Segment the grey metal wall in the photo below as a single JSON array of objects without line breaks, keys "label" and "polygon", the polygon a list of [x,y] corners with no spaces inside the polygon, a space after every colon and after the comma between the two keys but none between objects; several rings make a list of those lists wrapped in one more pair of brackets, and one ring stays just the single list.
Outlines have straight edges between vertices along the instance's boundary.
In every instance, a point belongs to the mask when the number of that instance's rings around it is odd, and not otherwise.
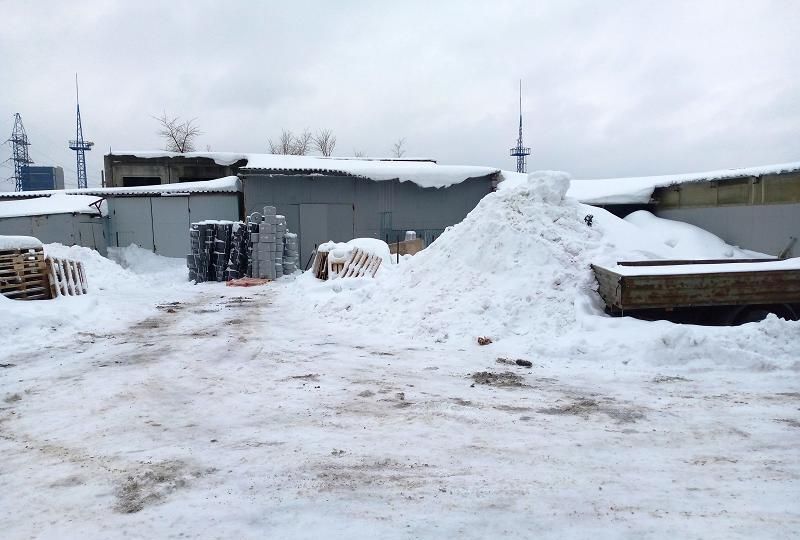
[{"label": "grey metal wall", "polygon": [[461,221],[492,188],[491,177],[474,178],[447,188],[422,188],[411,182],[387,181],[375,181],[343,176],[272,175],[248,173],[242,175],[245,213],[259,211],[266,205],[276,206],[279,213],[286,216],[288,229],[299,234],[301,262],[304,266],[315,245],[328,240],[345,241],[358,237],[384,238],[387,233],[392,241],[401,231],[414,230],[431,237],[440,234],[446,227]]},{"label": "grey metal wall", "polygon": [[85,214],[53,214],[40,216],[28,216],[0,218],[0,235],[13,235],[32,236],[45,243],[60,243],[68,246],[77,245],[92,248],[105,255],[107,246],[106,230],[107,218],[95,217]]},{"label": "grey metal wall", "polygon": [[207,220],[240,220],[238,193],[223,193],[221,194],[194,194],[179,196],[112,197],[107,199],[109,218],[109,245],[123,247],[133,244],[167,257],[184,257],[189,251],[189,227],[192,222]]},{"label": "grey metal wall", "polygon": [[800,257],[800,203],[795,204],[784,204],[733,206],[693,207],[666,209],[656,209],[655,213],[660,217],[690,223],[712,232],[731,244],[772,255],[778,255],[789,243],[791,238],[798,238],[789,256]]}]

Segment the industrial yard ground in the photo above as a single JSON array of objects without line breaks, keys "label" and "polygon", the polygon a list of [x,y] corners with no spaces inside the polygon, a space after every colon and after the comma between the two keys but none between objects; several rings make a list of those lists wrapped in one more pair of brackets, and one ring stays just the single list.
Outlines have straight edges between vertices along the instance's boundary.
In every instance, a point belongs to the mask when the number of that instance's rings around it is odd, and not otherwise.
[{"label": "industrial yard ground", "polygon": [[[376,278],[321,283],[304,274],[246,290],[213,283],[190,285],[181,264],[130,247],[112,255],[122,266],[84,248],[46,245],[48,252],[85,262],[91,294],[26,304],[0,298],[0,321],[8,330],[0,370],[0,487],[3,536],[10,538],[621,538],[790,538],[800,527],[796,496],[800,473],[799,323],[770,318],[735,328],[706,328],[604,316],[590,287],[591,272],[582,259],[606,253],[614,230],[623,226],[596,209],[594,228],[582,223],[585,209],[550,192],[545,184],[488,196],[467,219],[425,250]],[[693,232],[713,257],[714,243]],[[689,241],[679,235],[667,242],[671,249]],[[491,345],[478,346],[477,336],[493,337]],[[476,253],[467,237],[487,247]],[[462,266],[458,253],[470,255]]]}]

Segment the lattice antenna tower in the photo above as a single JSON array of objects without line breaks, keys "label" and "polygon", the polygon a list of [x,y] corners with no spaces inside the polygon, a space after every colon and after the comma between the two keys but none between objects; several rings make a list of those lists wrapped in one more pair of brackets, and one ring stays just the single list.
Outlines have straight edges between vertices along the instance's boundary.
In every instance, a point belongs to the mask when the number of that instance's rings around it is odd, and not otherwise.
[{"label": "lattice antenna tower", "polygon": [[78,188],[84,188],[88,187],[87,180],[85,152],[90,151],[94,143],[90,141],[85,141],[83,137],[79,101],[78,78],[76,73],[76,93],[77,115],[76,140],[69,140],[69,149],[76,151],[76,164]]},{"label": "lattice antenna tower", "polygon": [[522,108],[522,82],[520,79],[519,107],[520,105],[519,128],[519,132],[516,146],[510,149],[510,156],[517,157],[517,172],[524,173],[526,172],[526,157],[531,154],[531,149],[528,147],[524,147],[523,142],[523,131]]},{"label": "lattice antenna tower", "polygon": [[15,191],[23,191],[23,187],[28,183],[27,180],[29,176],[29,167],[33,162],[29,154],[29,148],[30,144],[19,113],[15,113],[14,124],[11,137],[6,142],[11,143],[12,149],[12,156],[10,159],[14,164],[14,169]]}]

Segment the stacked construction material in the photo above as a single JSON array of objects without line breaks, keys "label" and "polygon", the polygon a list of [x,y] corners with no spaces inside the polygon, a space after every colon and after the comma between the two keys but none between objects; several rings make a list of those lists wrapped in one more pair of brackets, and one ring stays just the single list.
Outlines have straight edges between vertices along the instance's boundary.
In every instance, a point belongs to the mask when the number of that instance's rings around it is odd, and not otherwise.
[{"label": "stacked construction material", "polygon": [[295,272],[299,265],[299,256],[297,234],[288,232],[288,228],[284,237],[283,258],[283,274],[287,275]]},{"label": "stacked construction material", "polygon": [[249,244],[249,237],[243,223],[228,221],[213,221],[209,220],[190,224],[190,240],[191,252],[187,257],[187,265],[189,269],[189,280],[198,283],[209,281],[225,281],[246,276]]},{"label": "stacked construction material", "polygon": [[262,214],[255,213],[250,216],[252,250],[251,251],[251,277],[275,280],[283,275],[283,253],[284,247],[283,240],[286,230],[286,221],[284,216],[277,215],[275,206],[265,206]]},{"label": "stacked construction material", "polygon": [[297,270],[298,264],[297,234],[287,233],[286,218],[276,214],[275,206],[265,206],[263,213],[255,212],[248,217],[246,223],[226,221],[204,221],[191,224],[190,231],[191,252],[187,257],[187,265],[189,269],[189,280],[198,283],[206,281],[227,281],[241,278],[246,276],[272,280]]}]

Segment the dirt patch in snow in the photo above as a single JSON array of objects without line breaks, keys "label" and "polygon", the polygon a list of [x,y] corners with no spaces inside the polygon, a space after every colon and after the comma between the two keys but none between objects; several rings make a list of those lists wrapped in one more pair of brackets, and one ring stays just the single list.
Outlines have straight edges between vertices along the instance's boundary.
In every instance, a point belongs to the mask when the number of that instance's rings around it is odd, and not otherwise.
[{"label": "dirt patch in snow", "polygon": [[774,419],[776,422],[783,423],[791,427],[798,428],[800,428],[800,421],[793,419]]},{"label": "dirt patch in snow", "polygon": [[634,423],[645,418],[644,412],[636,407],[620,406],[609,400],[601,402],[590,398],[578,398],[569,403],[555,407],[538,409],[537,412],[549,415],[566,415],[579,416],[585,418],[600,413],[604,414],[610,418],[620,423]]},{"label": "dirt patch in snow", "polygon": [[214,471],[214,469],[202,470],[190,467],[182,461],[176,460],[152,464],[143,464],[141,468],[128,475],[125,480],[118,484],[115,494],[117,500],[114,506],[114,510],[121,513],[136,513],[148,506],[160,503],[177,490],[187,487],[192,481]]},{"label": "dirt patch in snow", "polygon": [[403,490],[418,488],[427,483],[436,468],[425,463],[402,463],[389,459],[373,461],[364,461],[347,464],[336,463],[323,465],[321,471],[317,474],[318,490],[325,491],[350,490],[354,491],[366,487],[388,487],[394,490],[398,489]]},{"label": "dirt patch in snow", "polygon": [[310,374],[298,375],[287,377],[289,378],[285,380],[302,380],[315,382],[319,382],[319,374],[310,373]]},{"label": "dirt patch in snow", "polygon": [[477,372],[470,375],[475,384],[503,387],[522,387],[527,386],[523,377],[517,374],[508,371],[499,373],[484,371],[482,372]]},{"label": "dirt patch in snow", "polygon": [[679,376],[668,376],[660,375],[653,378],[652,382],[658,384],[664,383],[683,382],[689,382],[690,380],[686,378]]}]

